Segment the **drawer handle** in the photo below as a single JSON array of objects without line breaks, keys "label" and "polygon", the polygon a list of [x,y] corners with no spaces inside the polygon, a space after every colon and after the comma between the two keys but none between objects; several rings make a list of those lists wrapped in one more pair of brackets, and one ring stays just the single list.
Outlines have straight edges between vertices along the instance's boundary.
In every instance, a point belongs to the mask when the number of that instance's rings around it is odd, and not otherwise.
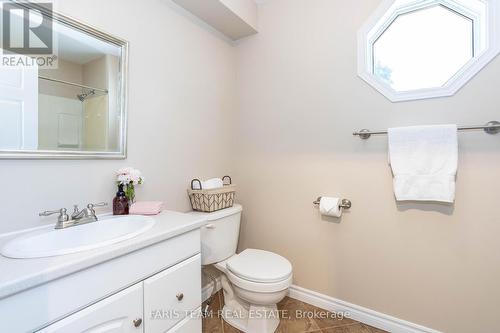
[{"label": "drawer handle", "polygon": [[133,323],[135,327],[139,327],[142,323],[142,319],[140,318],[133,320]]},{"label": "drawer handle", "polygon": [[215,229],[215,225],[213,224],[208,224],[204,227],[207,229]]},{"label": "drawer handle", "polygon": [[182,293],[178,293],[176,296],[176,298],[179,300],[177,301],[182,301],[184,297],[184,294]]}]

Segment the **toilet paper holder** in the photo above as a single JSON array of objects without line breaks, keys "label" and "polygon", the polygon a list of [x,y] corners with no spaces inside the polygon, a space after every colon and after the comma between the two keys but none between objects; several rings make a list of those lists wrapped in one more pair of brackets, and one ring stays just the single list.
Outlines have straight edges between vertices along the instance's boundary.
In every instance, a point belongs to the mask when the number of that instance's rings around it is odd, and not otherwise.
[{"label": "toilet paper holder", "polygon": [[[339,205],[340,208],[346,209],[350,209],[352,205],[351,201],[347,199],[342,199],[340,204]],[[316,201],[313,201],[314,206],[315,205],[319,205],[322,197],[318,197]]]}]

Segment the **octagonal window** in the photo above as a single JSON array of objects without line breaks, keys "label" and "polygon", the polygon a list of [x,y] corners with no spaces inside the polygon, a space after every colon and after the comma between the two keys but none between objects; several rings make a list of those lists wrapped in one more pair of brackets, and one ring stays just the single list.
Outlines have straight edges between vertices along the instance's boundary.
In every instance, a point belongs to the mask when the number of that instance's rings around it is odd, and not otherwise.
[{"label": "octagonal window", "polygon": [[384,0],[380,7],[359,32],[358,71],[360,76],[392,101],[399,101],[452,95],[500,52],[499,38],[495,37],[500,35],[500,17],[495,17],[500,8],[500,0]]},{"label": "octagonal window", "polygon": [[404,91],[429,88],[441,87],[457,73],[474,56],[473,37],[473,20],[444,6],[438,5],[398,16],[392,23],[380,36],[373,45],[374,75],[397,91]]}]

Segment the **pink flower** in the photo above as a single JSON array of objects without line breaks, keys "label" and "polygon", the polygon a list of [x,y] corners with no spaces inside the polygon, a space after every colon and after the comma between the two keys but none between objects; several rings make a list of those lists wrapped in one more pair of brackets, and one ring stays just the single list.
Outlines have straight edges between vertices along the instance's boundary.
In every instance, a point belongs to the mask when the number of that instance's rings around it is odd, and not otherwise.
[{"label": "pink flower", "polygon": [[126,185],[131,184],[135,185],[142,184],[144,181],[141,171],[130,167],[125,167],[127,168],[122,168],[120,169],[116,172],[117,176],[117,182],[120,184]]}]

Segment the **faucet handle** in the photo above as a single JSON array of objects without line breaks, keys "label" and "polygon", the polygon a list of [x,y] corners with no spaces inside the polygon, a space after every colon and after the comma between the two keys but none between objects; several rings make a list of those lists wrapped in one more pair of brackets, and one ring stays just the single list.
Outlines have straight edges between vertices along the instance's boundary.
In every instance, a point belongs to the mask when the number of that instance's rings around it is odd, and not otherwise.
[{"label": "faucet handle", "polygon": [[62,209],[51,211],[46,211],[39,213],[39,216],[48,216],[59,213],[58,221],[60,222],[64,222],[69,221],[69,217],[67,213],[67,209],[65,208],[60,208]]},{"label": "faucet handle", "polygon": [[87,206],[88,212],[89,210],[90,215],[95,217],[96,216],[95,207],[103,207],[108,205],[108,203],[104,202],[100,202],[102,203],[95,203],[97,204],[89,203]]},{"label": "faucet handle", "polygon": [[40,211],[39,216],[48,216],[59,213],[62,214],[66,213],[66,208],[60,208],[62,209],[51,211],[47,211],[41,212]]},{"label": "faucet handle", "polygon": [[87,206],[87,208],[92,209],[95,207],[103,207],[108,205],[108,203],[106,202],[99,202],[101,203],[92,204],[94,203],[89,203]]}]

